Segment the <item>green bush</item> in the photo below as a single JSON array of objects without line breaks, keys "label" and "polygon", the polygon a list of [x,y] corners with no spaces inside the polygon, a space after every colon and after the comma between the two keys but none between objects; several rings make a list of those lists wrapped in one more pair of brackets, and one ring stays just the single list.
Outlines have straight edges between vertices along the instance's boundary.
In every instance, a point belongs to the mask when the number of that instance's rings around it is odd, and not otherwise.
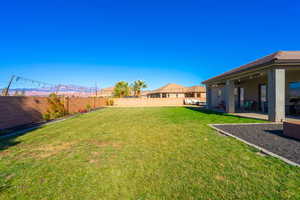
[{"label": "green bush", "polygon": [[112,99],[107,99],[106,101],[106,105],[109,106],[113,106],[114,104],[114,100]]},{"label": "green bush", "polygon": [[51,117],[49,113],[48,112],[44,114],[43,115],[43,119],[47,121],[51,119]]},{"label": "green bush", "polygon": [[44,119],[47,120],[59,118],[64,116],[68,114],[67,110],[65,108],[63,103],[59,97],[54,93],[51,93],[47,99],[49,105],[49,109],[47,111],[44,115]]},{"label": "green bush", "polygon": [[86,107],[86,109],[88,112],[92,110],[92,108],[90,104],[87,104]]}]

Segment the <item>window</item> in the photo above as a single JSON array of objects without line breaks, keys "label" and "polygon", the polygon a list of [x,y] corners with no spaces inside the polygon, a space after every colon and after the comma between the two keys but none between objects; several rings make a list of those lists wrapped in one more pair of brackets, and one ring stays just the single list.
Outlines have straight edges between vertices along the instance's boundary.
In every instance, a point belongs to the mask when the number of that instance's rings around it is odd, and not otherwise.
[{"label": "window", "polygon": [[293,83],[289,83],[289,87],[288,96],[292,98],[300,98],[300,82],[291,82]]},{"label": "window", "polygon": [[218,91],[218,97],[221,97],[222,95],[222,90],[220,88]]},{"label": "window", "polygon": [[234,88],[234,95],[236,95],[237,97],[238,93],[238,88]]}]

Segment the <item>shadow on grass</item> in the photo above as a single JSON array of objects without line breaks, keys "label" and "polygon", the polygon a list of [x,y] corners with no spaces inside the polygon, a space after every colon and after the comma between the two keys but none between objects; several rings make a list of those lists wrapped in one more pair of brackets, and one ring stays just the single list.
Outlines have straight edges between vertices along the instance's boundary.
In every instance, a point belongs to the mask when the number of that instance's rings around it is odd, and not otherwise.
[{"label": "shadow on grass", "polygon": [[0,184],[0,192],[2,192],[9,189],[11,186],[6,184],[2,184],[1,186]]},{"label": "shadow on grass", "polygon": [[[248,117],[238,116],[234,115],[219,111],[211,110],[205,108],[199,107],[185,107],[190,110],[191,110],[205,114],[209,114],[223,116],[223,117],[226,116],[238,119],[254,119],[256,118]],[[261,120],[260,118],[259,120]]]},{"label": "shadow on grass", "polygon": [[184,107],[190,110],[191,110],[199,112],[206,114],[211,114],[225,116],[232,116],[226,113],[216,111],[207,109],[202,107]]},{"label": "shadow on grass", "polygon": [[27,134],[42,127],[42,125],[39,126],[37,126],[29,128],[16,131],[0,137],[0,152],[7,149],[11,147],[19,144],[21,142],[15,140],[20,136]]},{"label": "shadow on grass", "polygon": [[231,117],[237,119],[250,119],[257,120],[265,122],[268,122],[268,120],[260,119],[261,118],[250,117],[234,115],[226,113],[225,112],[212,110],[200,107],[185,107],[190,110],[191,110],[205,114],[210,114],[222,116],[224,117],[225,116]]}]

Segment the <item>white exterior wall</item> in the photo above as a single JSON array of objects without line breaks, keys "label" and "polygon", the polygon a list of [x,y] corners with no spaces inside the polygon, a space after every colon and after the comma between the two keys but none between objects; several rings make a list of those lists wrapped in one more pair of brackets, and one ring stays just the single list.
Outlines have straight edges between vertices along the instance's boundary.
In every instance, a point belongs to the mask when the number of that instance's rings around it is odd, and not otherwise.
[{"label": "white exterior wall", "polygon": [[169,98],[181,98],[185,97],[184,93],[179,93],[177,94],[173,93],[169,93],[168,95],[167,93],[167,98],[169,94]]}]

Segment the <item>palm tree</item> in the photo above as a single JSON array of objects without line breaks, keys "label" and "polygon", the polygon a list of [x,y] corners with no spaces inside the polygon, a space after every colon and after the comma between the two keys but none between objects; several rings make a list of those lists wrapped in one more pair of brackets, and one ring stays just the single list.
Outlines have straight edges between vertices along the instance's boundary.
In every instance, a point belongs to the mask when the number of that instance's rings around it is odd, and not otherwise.
[{"label": "palm tree", "polygon": [[129,96],[130,92],[130,88],[128,83],[124,81],[119,81],[121,82],[117,82],[114,89],[114,96],[117,97],[121,98],[127,96]]},{"label": "palm tree", "polygon": [[134,82],[132,85],[132,88],[134,92],[134,96],[140,96],[141,94],[142,89],[147,88],[147,83],[146,85],[145,81],[139,80],[135,81]]}]

